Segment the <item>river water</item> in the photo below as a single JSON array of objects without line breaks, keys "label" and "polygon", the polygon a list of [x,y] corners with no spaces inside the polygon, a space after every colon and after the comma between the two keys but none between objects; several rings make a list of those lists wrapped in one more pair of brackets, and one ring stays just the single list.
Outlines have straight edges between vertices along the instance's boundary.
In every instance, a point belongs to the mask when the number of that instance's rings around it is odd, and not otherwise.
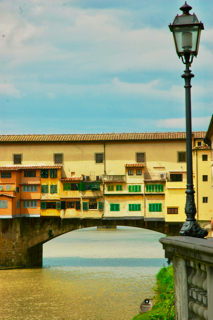
[{"label": "river water", "polygon": [[50,241],[44,245],[43,256],[43,268],[4,270],[0,272],[0,319],[19,320],[35,319],[48,320],[56,319],[61,320],[131,320],[139,311],[140,303],[146,298],[152,298],[154,294],[155,275],[163,265],[168,266],[159,239],[165,235],[144,229],[121,227],[116,229],[102,230],[91,228],[74,231]]}]

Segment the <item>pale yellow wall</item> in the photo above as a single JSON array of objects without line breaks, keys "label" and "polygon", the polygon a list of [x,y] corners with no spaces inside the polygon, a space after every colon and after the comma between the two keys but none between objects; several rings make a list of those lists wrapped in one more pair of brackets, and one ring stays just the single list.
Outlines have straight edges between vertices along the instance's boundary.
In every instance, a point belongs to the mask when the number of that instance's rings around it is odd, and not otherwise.
[{"label": "pale yellow wall", "polygon": [[[134,195],[130,196],[126,195],[128,196],[105,196],[104,205],[104,217],[113,217],[132,216],[144,216],[144,203],[143,196],[141,195]],[[129,204],[141,204],[141,211],[129,211]],[[120,204],[120,211],[110,211],[110,204]]]},{"label": "pale yellow wall", "polygon": [[[165,216],[165,198],[164,194],[160,195],[162,194],[155,195],[150,194],[146,194],[145,201],[145,217],[148,218],[164,218]],[[153,203],[162,204],[162,212],[150,212],[149,209],[149,204],[155,204]]]},{"label": "pale yellow wall", "polygon": [[[186,218],[185,211],[186,194],[185,193],[186,187],[182,189],[174,189],[176,188],[171,189],[167,189],[165,193],[165,207],[166,205],[165,212],[165,220],[166,222],[185,221]],[[177,207],[178,209],[178,214],[167,214],[167,208],[175,208]]]}]

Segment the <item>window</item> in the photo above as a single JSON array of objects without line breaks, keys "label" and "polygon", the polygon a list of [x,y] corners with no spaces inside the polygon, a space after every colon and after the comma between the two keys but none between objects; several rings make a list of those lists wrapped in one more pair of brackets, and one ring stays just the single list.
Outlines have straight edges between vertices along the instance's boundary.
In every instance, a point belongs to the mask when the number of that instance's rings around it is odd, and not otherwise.
[{"label": "window", "polygon": [[208,175],[203,175],[203,181],[208,181]]},{"label": "window", "polygon": [[24,185],[23,188],[23,192],[37,192],[37,185]]},{"label": "window", "polygon": [[137,169],[136,171],[136,175],[142,175],[142,170],[141,169]]},{"label": "window", "polygon": [[7,208],[7,200],[0,200],[0,209],[4,209]]},{"label": "window", "polygon": [[145,153],[136,153],[136,161],[139,162],[145,162]]},{"label": "window", "polygon": [[50,169],[50,178],[57,178],[57,169]]},{"label": "window", "polygon": [[80,210],[81,208],[81,206],[80,201],[76,201],[76,210]]},{"label": "window", "polygon": [[57,193],[57,185],[50,185],[50,193]]},{"label": "window", "polygon": [[75,203],[73,202],[67,202],[67,208],[74,208],[75,207]]},{"label": "window", "polygon": [[88,202],[83,202],[83,210],[86,211],[88,210]]},{"label": "window", "polygon": [[178,152],[178,162],[186,162],[186,152]]},{"label": "window", "polygon": [[3,171],[5,172],[1,172],[1,178],[11,178],[11,172],[9,171]]},{"label": "window", "polygon": [[23,208],[37,208],[37,201],[35,200],[24,200],[23,203]]},{"label": "window", "polygon": [[16,187],[16,193],[19,193],[20,192],[20,188],[18,187]]},{"label": "window", "polygon": [[63,154],[54,154],[54,163],[57,164],[62,164],[63,162]]},{"label": "window", "polygon": [[99,153],[95,154],[95,159],[96,163],[103,163],[103,159],[104,157],[103,153]]},{"label": "window", "polygon": [[121,185],[116,185],[116,191],[122,191],[123,190],[123,186]]},{"label": "window", "polygon": [[183,175],[181,174],[170,174],[170,181],[175,181],[173,182],[178,181],[182,181],[183,179]]},{"label": "window", "polygon": [[141,204],[129,204],[129,211],[141,211]]},{"label": "window", "polygon": [[6,185],[6,191],[11,191],[11,185]]},{"label": "window", "polygon": [[92,210],[92,209],[95,210],[97,209],[97,202],[89,202],[89,209]]},{"label": "window", "polygon": [[160,184],[149,184],[147,185],[146,186],[146,192],[163,192],[164,190],[164,186]]},{"label": "window", "polygon": [[201,141],[197,142],[197,146],[201,146],[201,142],[199,142]]},{"label": "window", "polygon": [[46,202],[41,202],[41,210],[45,210],[46,208]]},{"label": "window", "polygon": [[203,197],[203,203],[208,203],[208,197]]},{"label": "window", "polygon": [[100,190],[100,184],[98,183],[92,183],[91,188],[92,191],[96,191]]},{"label": "window", "polygon": [[128,169],[128,175],[133,175],[133,169]]},{"label": "window", "polygon": [[178,214],[178,208],[167,208],[167,214]]},{"label": "window", "polygon": [[141,192],[141,185],[129,185],[129,192]]},{"label": "window", "polygon": [[71,190],[78,190],[78,184],[74,183],[72,183],[71,186]]},{"label": "window", "polygon": [[107,185],[107,190],[110,191],[114,191],[114,185]]},{"label": "window", "polygon": [[56,202],[46,202],[46,209],[56,209]]},{"label": "window", "polygon": [[149,206],[149,212],[162,212],[162,204],[160,203],[150,203]]},{"label": "window", "polygon": [[110,204],[110,211],[120,211],[120,204]]},{"label": "window", "polygon": [[41,178],[48,178],[49,174],[49,170],[47,169],[42,169],[41,172]]},{"label": "window", "polygon": [[3,185],[0,185],[0,191],[3,191]]},{"label": "window", "polygon": [[16,204],[16,208],[19,209],[20,209],[20,201],[17,201]]},{"label": "window", "polygon": [[47,185],[41,185],[41,193],[49,193],[49,186]]},{"label": "window", "polygon": [[202,161],[208,161],[208,155],[202,155]]},{"label": "window", "polygon": [[16,164],[21,164],[22,160],[22,155],[20,154],[14,154],[13,157],[13,163]]},{"label": "window", "polygon": [[24,173],[24,177],[36,177],[36,170],[25,170]]}]

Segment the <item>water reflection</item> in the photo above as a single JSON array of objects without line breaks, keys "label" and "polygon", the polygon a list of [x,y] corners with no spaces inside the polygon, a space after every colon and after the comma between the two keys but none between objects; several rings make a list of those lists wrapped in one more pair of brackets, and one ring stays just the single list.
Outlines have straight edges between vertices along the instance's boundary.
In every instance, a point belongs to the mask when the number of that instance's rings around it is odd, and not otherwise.
[{"label": "water reflection", "polygon": [[116,230],[101,231],[94,228],[75,231],[52,240],[44,245],[43,269],[24,269],[1,271],[0,276],[0,319],[43,319],[102,320],[130,320],[138,312],[140,304],[145,297],[149,298],[153,296],[153,287],[155,283],[155,275],[161,266],[167,262],[163,257],[163,251],[158,239],[163,235],[142,229],[120,227]]}]

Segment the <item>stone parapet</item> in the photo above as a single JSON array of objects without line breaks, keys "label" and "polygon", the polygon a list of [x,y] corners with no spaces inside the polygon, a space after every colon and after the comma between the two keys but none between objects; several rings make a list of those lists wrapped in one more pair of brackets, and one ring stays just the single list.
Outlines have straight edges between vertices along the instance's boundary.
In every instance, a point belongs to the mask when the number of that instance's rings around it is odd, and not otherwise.
[{"label": "stone parapet", "polygon": [[203,239],[188,237],[178,237],[171,237],[161,238],[160,241],[163,245],[165,252],[165,256],[169,261],[173,263],[174,271],[175,299],[175,304],[176,320],[190,320],[194,319],[199,320],[205,319],[206,320],[213,320],[213,303],[212,305],[213,297],[213,238]]}]

